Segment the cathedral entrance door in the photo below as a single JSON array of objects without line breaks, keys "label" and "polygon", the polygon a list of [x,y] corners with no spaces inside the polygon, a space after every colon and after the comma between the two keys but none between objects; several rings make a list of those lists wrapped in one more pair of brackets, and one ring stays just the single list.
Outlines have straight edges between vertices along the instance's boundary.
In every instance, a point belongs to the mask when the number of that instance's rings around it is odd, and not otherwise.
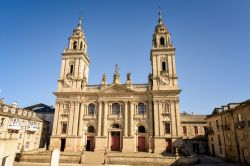
[{"label": "cathedral entrance door", "polygon": [[111,151],[120,151],[120,132],[111,132],[111,142],[112,140],[111,145]]},{"label": "cathedral entrance door", "polygon": [[171,139],[166,139],[166,152],[171,152]]},{"label": "cathedral entrance door", "polygon": [[88,136],[87,139],[86,151],[94,151],[94,137],[92,136]]},{"label": "cathedral entrance door", "polygon": [[145,152],[146,151],[145,144],[145,137],[138,137],[138,151],[141,152]]},{"label": "cathedral entrance door", "polygon": [[64,151],[66,142],[66,139],[61,139],[61,144],[60,151]]}]

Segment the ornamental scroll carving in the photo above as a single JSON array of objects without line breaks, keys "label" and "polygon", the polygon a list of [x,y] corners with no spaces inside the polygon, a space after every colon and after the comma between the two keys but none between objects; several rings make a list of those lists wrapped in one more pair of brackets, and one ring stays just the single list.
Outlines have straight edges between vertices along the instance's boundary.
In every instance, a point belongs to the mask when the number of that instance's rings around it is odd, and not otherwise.
[{"label": "ornamental scroll carving", "polygon": [[162,110],[162,116],[165,117],[170,117],[171,112],[170,111],[170,104],[168,103],[162,103],[162,108],[163,112]]}]

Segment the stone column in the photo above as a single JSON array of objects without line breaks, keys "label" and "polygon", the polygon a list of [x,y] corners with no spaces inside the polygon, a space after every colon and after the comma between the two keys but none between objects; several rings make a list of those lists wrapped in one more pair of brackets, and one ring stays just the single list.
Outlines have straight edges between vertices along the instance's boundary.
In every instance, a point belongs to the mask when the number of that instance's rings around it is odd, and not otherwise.
[{"label": "stone column", "polygon": [[55,135],[57,135],[58,123],[59,118],[60,114],[59,115],[60,110],[59,112],[60,107],[60,103],[58,102],[56,102],[55,113],[54,114],[53,129],[52,133],[53,137]]},{"label": "stone column", "polygon": [[64,58],[62,61],[61,68],[60,79],[63,79],[65,75],[65,71],[66,67],[65,64],[66,62]]},{"label": "stone column", "polygon": [[130,101],[130,136],[134,136],[134,131],[132,130],[134,130],[133,126],[134,120],[133,121],[134,111],[134,107],[133,109],[134,102]]},{"label": "stone column", "polygon": [[152,114],[153,112],[152,107],[152,103],[150,100],[148,103],[148,108],[147,106],[148,110],[148,114],[149,126],[148,124],[149,128],[148,132],[149,138],[148,140],[149,152],[152,152],[152,147],[153,149],[152,145],[153,145],[151,141],[152,141],[153,131],[154,124],[153,126],[153,121],[152,116],[153,118]]},{"label": "stone column", "polygon": [[103,124],[103,136],[107,136],[107,118],[108,106],[108,102],[106,102],[108,101],[104,102],[104,111]]},{"label": "stone column", "polygon": [[75,105],[76,105],[74,113],[73,129],[73,135],[76,136],[77,136],[78,125],[79,113],[79,104],[80,106],[79,102],[76,102]]},{"label": "stone column", "polygon": [[101,125],[102,111],[102,102],[99,102],[99,106],[98,115],[98,136],[101,136]]},{"label": "stone column", "polygon": [[175,109],[175,105],[174,100],[171,100],[170,104],[171,102],[171,108],[170,106],[171,110],[170,109],[171,113],[171,132],[172,136],[177,136],[177,133],[176,128],[177,130],[176,126],[177,128],[176,123]]},{"label": "stone column", "polygon": [[159,103],[158,101],[158,116],[159,120],[158,118],[159,124],[159,135],[162,136],[163,136],[165,132],[164,129],[164,124],[162,120],[162,116],[161,115],[163,111],[163,107],[164,101],[160,101]]},{"label": "stone column", "polygon": [[181,131],[180,130],[181,126],[180,128],[181,124],[180,126],[180,120],[179,105],[179,100],[177,100],[179,99],[175,100],[174,104],[175,102],[175,110],[176,124],[176,135],[179,136],[180,136]]},{"label": "stone column", "polygon": [[62,118],[61,113],[63,110],[63,104],[61,103],[59,104],[58,113],[57,126],[57,130],[56,128],[57,132],[56,130],[57,135],[60,135],[61,133],[61,126],[62,128],[61,122]]},{"label": "stone column", "polygon": [[69,119],[68,124],[69,122],[68,133],[67,135],[72,135],[72,130],[74,115],[75,108],[75,104],[76,103],[72,102],[70,104],[70,108],[69,117],[70,115]]},{"label": "stone column", "polygon": [[85,104],[83,103],[81,103],[82,107],[81,105],[80,115],[78,116],[80,116],[79,121],[80,119],[79,125],[78,136],[82,136],[83,133],[82,132],[83,118],[83,116],[85,108]]},{"label": "stone column", "polygon": [[158,101],[154,101],[154,126],[155,136],[159,136],[159,122],[160,124],[159,120],[158,115],[159,117],[158,112]]},{"label": "stone column", "polygon": [[128,118],[127,113],[128,115],[128,109],[127,111],[128,106],[126,105],[128,105],[127,101],[124,102],[125,106],[124,117],[124,136],[126,136],[127,138],[128,134]]}]

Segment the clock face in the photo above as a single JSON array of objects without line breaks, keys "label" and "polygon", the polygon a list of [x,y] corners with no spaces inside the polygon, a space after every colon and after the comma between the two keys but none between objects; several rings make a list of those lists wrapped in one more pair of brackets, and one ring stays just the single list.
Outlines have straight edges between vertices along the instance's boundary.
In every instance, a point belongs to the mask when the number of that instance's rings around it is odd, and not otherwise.
[{"label": "clock face", "polygon": [[170,81],[169,77],[165,76],[161,76],[160,79],[160,83],[163,85],[167,85],[171,82]]},{"label": "clock face", "polygon": [[73,84],[73,80],[70,78],[66,78],[64,81],[65,88],[66,87],[72,87]]}]

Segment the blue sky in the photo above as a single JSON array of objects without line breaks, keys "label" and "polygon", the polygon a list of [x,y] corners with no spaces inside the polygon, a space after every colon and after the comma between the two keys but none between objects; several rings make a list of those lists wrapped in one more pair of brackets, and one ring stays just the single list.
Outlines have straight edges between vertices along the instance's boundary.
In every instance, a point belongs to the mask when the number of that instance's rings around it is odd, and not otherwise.
[{"label": "blue sky", "polygon": [[132,72],[132,82],[137,83],[146,83],[148,74],[151,70],[149,58],[153,31],[158,19],[158,6],[161,5],[164,23],[166,24],[176,48],[176,62],[179,79],[179,85],[182,90],[180,97],[180,110],[200,114],[210,114],[213,108],[231,102],[240,102],[250,98],[250,79],[249,75],[250,51],[249,41],[250,37],[250,0],[244,0],[159,0],[129,0],[123,1],[119,0],[91,1],[76,0],[72,1],[47,1],[43,0],[31,1],[26,0],[20,1],[0,1],[0,46],[1,50],[0,57],[0,64],[1,76],[0,81],[1,97],[5,98],[6,104],[15,101],[22,107],[42,102],[53,106],[55,99],[53,93],[57,87],[57,80],[59,76],[62,50],[67,46],[68,38],[77,24],[80,13],[82,11],[84,30],[87,38],[89,55],[91,60],[89,78],[89,84],[99,84],[103,73],[107,73],[109,82],[111,82],[115,64],[119,64],[120,69],[121,81],[125,82],[127,72]]}]

